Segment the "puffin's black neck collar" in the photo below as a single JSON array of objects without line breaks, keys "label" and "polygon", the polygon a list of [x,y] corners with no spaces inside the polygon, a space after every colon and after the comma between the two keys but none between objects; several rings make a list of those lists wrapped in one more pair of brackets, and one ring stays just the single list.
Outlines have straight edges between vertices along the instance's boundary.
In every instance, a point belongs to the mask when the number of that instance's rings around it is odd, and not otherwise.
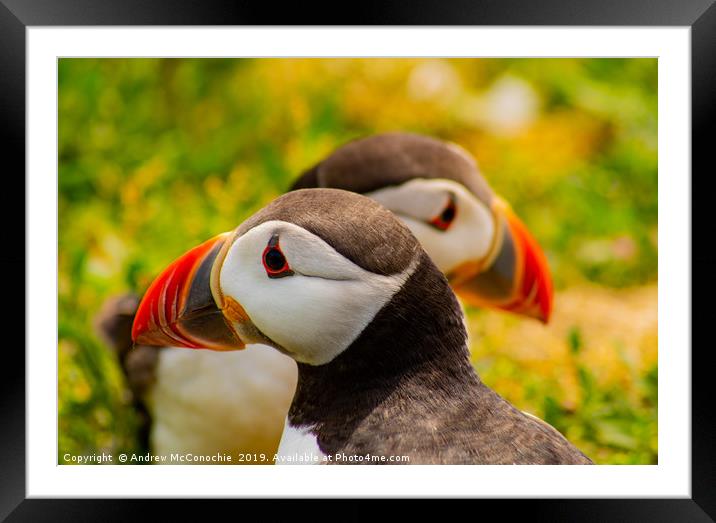
[{"label": "puffin's black neck collar", "polygon": [[298,385],[289,413],[289,423],[293,426],[319,426],[326,423],[342,423],[342,416],[349,413],[352,420],[359,420],[363,411],[366,415],[396,388],[417,380],[436,379],[445,382],[476,379],[469,357],[466,342],[467,336],[460,307],[445,278],[423,252],[415,271],[388,304],[384,306],[356,340],[342,353],[329,363],[318,366],[298,363]]}]

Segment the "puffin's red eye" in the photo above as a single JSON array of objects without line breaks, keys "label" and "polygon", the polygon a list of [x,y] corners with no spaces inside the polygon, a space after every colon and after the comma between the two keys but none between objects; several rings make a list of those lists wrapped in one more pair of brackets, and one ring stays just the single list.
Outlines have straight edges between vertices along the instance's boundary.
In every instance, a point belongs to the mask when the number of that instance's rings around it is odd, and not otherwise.
[{"label": "puffin's red eye", "polygon": [[428,223],[440,230],[447,230],[455,219],[457,212],[457,208],[455,198],[451,195],[445,207],[440,214],[430,220]]},{"label": "puffin's red eye", "polygon": [[279,245],[277,236],[273,236],[269,242],[263,253],[262,258],[263,265],[267,273],[270,278],[279,278],[292,275],[293,273],[289,266],[284,254],[281,250]]}]

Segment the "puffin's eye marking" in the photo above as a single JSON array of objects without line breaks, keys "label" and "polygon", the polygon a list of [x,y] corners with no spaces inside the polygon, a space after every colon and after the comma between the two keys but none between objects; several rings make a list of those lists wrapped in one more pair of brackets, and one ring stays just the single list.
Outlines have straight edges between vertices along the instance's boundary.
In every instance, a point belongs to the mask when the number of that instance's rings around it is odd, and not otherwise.
[{"label": "puffin's eye marking", "polygon": [[285,256],[280,248],[277,235],[272,236],[263,252],[262,258],[262,262],[269,278],[279,278],[293,275],[293,273],[289,266]]},{"label": "puffin's eye marking", "polygon": [[450,194],[447,204],[440,214],[431,219],[428,223],[438,229],[444,231],[448,229],[456,217],[457,211],[456,200],[454,195]]}]

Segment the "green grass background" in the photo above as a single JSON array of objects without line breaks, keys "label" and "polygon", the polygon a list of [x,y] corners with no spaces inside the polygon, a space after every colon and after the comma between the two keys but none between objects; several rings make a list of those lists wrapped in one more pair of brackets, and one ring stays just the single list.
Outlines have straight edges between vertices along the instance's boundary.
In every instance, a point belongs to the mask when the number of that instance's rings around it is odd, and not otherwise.
[{"label": "green grass background", "polygon": [[136,416],[116,358],[98,339],[91,322],[106,297],[127,291],[142,292],[159,270],[189,247],[231,228],[285,190],[300,172],[350,139],[382,131],[408,130],[455,141],[473,153],[492,186],[511,203],[546,250],[556,285],[556,317],[550,326],[490,311],[467,310],[475,365],[484,380],[509,400],[552,423],[599,463],[655,463],[657,459],[657,345],[656,322],[657,238],[657,63],[656,59],[60,59],[59,65],[59,462],[64,453],[139,451]]}]

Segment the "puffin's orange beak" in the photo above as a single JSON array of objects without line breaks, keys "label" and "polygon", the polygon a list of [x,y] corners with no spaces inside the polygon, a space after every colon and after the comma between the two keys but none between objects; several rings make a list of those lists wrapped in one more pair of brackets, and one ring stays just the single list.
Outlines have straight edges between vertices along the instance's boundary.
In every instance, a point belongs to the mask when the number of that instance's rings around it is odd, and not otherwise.
[{"label": "puffin's orange beak", "polygon": [[230,325],[218,304],[221,300],[218,288],[218,271],[223,260],[222,248],[233,233],[224,233],[192,249],[171,264],[151,284],[139,305],[132,328],[132,338],[135,343],[147,345],[213,349],[218,350],[234,350],[244,348],[244,344]]},{"label": "puffin's orange beak", "polygon": [[493,208],[494,215],[501,227],[493,256],[486,264],[465,264],[450,273],[449,277],[456,293],[470,305],[482,306],[504,310],[536,318],[547,324],[551,314],[553,302],[553,286],[546,258],[540,246],[521,221],[503,200],[496,198]]}]

